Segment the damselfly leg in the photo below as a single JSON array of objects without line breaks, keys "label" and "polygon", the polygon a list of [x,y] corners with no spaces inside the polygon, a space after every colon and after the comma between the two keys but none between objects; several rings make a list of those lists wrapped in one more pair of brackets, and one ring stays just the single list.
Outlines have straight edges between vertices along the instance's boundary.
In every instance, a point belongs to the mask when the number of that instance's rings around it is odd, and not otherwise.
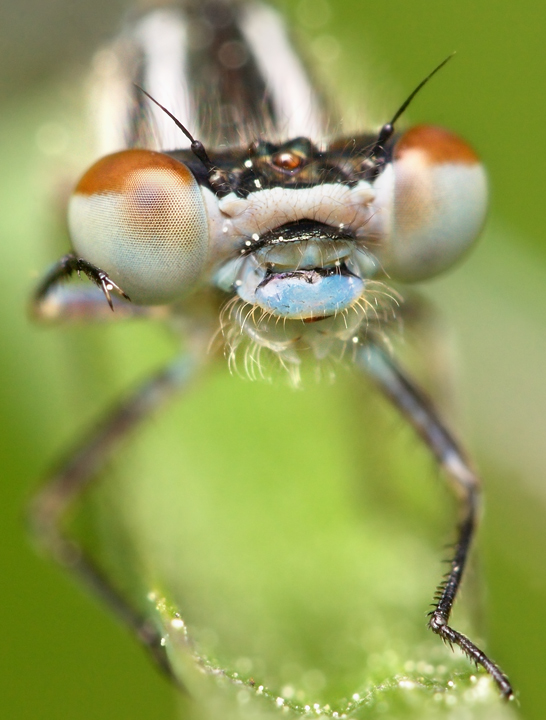
[{"label": "damselfly leg", "polygon": [[455,548],[450,570],[446,578],[439,586],[435,597],[434,608],[430,613],[429,628],[447,643],[458,646],[472,660],[486,669],[496,682],[503,696],[508,699],[513,696],[513,690],[507,677],[494,662],[470,640],[449,626],[450,615],[461,583],[478,520],[480,501],[480,480],[464,452],[444,424],[431,401],[378,345],[368,344],[359,351],[357,361],[385,395],[409,422],[427,446],[452,483],[460,503],[461,515]]},{"label": "damselfly leg", "polygon": [[195,361],[188,356],[177,360],[145,381],[108,413],[90,434],[81,441],[67,458],[54,470],[33,502],[30,509],[30,521],[33,535],[40,547],[61,565],[73,573],[110,608],[147,648],[155,661],[172,679],[176,684],[181,684],[181,679],[173,673],[161,641],[161,635],[150,619],[142,616],[124,596],[91,556],[64,528],[67,514],[89,487],[100,475],[106,464],[122,443],[137,427],[186,386],[195,374]]}]

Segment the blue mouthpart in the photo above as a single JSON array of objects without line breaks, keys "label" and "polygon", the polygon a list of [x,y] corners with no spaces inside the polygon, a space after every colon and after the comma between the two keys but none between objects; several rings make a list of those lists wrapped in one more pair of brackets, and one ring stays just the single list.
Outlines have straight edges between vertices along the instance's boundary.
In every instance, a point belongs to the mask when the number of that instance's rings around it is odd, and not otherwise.
[{"label": "blue mouthpart", "polygon": [[335,272],[326,272],[318,270],[301,270],[287,273],[273,274],[265,278],[254,291],[257,304],[277,317],[292,319],[307,319],[331,316],[351,306],[364,292],[364,280],[349,273]]}]

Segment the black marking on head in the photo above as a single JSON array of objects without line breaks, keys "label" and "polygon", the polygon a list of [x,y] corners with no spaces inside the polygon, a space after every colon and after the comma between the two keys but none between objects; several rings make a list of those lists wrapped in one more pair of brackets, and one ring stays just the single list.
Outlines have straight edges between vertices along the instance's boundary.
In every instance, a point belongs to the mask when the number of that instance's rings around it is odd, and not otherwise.
[{"label": "black marking on head", "polygon": [[303,219],[280,226],[254,240],[244,247],[240,252],[241,257],[251,254],[264,247],[279,245],[285,243],[296,242],[319,241],[354,241],[355,239],[353,234],[325,224],[308,219]]},{"label": "black marking on head", "polygon": [[[254,192],[279,187],[290,189],[310,188],[325,184],[342,184],[353,188],[361,180],[372,181],[378,173],[370,179],[370,170],[376,168],[375,162],[370,161],[370,150],[376,139],[376,135],[363,135],[358,137],[338,139],[324,151],[319,150],[309,139],[301,137],[293,139],[281,144],[275,144],[265,140],[257,140],[247,147],[213,151],[209,153],[211,161],[226,181],[221,190],[210,183],[210,175],[203,171],[202,163],[196,163],[192,153],[186,150],[166,152],[172,157],[186,164],[191,170],[200,184],[208,187],[220,197],[230,192],[244,198]],[[275,158],[285,153],[299,159],[297,167],[289,171],[278,165]],[[393,137],[384,148],[385,165],[390,161],[397,137]]]},{"label": "black marking on head", "polygon": [[263,288],[272,280],[299,278],[309,284],[313,284],[322,278],[336,276],[359,277],[349,270],[345,263],[339,263],[338,265],[325,267],[318,267],[310,269],[302,269],[278,272],[268,269],[264,278],[257,286],[257,288]]}]

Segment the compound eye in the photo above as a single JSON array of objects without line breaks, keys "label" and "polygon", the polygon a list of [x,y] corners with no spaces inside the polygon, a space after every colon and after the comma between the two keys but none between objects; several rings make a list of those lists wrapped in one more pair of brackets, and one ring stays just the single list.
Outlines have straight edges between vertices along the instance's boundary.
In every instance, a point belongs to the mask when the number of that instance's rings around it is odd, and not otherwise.
[{"label": "compound eye", "polygon": [[208,255],[208,227],[203,198],[197,181],[185,165],[164,154],[146,150],[134,149],[116,153],[100,160],[82,177],[71,196],[68,212],[68,224],[75,253],[106,272],[129,296],[133,302],[144,305],[169,303],[183,296],[194,287],[202,275]]},{"label": "compound eye", "polygon": [[460,258],[474,242],[483,226],[487,209],[487,181],[484,169],[472,148],[454,134],[440,128],[422,125],[414,127],[401,136],[395,146],[393,156],[394,184],[394,198],[391,230],[378,254],[386,273],[394,279],[404,282],[413,282],[431,277],[445,270]]}]

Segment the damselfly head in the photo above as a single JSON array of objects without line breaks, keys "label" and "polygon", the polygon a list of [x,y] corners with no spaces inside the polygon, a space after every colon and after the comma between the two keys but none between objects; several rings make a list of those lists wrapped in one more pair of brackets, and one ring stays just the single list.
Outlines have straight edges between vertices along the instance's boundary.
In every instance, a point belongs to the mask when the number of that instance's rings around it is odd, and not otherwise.
[{"label": "damselfly head", "polygon": [[[338,143],[321,152],[303,137],[278,146],[263,141],[231,158],[218,158],[232,180],[232,189],[220,197],[189,161],[185,163],[166,154],[143,150],[126,150],[100,160],[80,179],[70,202],[69,225],[74,248],[79,255],[106,271],[138,304],[166,304],[185,296],[198,284],[221,275],[222,290],[248,293],[250,274],[255,276],[257,291],[245,300],[260,303],[265,285],[278,288],[264,309],[283,317],[303,318],[326,316],[353,303],[370,274],[408,283],[423,280],[447,269],[465,252],[480,232],[487,204],[486,175],[474,151],[455,135],[433,126],[417,126],[391,141],[380,175],[366,179],[366,141]],[[332,293],[325,288],[330,285],[351,286],[351,292]],[[291,308],[289,287],[298,286],[295,310]],[[225,263],[232,263],[229,283]],[[342,259],[347,270],[338,270]]]},{"label": "damselfly head", "polygon": [[[484,170],[474,151],[460,138],[440,128],[422,125],[396,136],[395,123],[421,88],[447,62],[447,58],[419,84],[377,135],[343,138],[317,145],[304,136],[277,143],[259,137],[247,147],[207,150],[173,114],[146,91],[137,88],[174,122],[190,145],[188,150],[160,153],[147,150],[125,150],[100,160],[81,178],[70,201],[69,226],[75,252],[103,271],[139,305],[173,304],[207,283],[219,289],[232,301],[222,323],[232,349],[243,335],[279,355],[287,352],[283,339],[309,346],[318,358],[334,336],[340,347],[388,321],[391,305],[377,301],[377,283],[418,282],[448,269],[473,243],[483,224],[487,203],[487,185]],[[321,330],[302,328],[318,322]],[[271,326],[282,319],[282,332]]]}]

